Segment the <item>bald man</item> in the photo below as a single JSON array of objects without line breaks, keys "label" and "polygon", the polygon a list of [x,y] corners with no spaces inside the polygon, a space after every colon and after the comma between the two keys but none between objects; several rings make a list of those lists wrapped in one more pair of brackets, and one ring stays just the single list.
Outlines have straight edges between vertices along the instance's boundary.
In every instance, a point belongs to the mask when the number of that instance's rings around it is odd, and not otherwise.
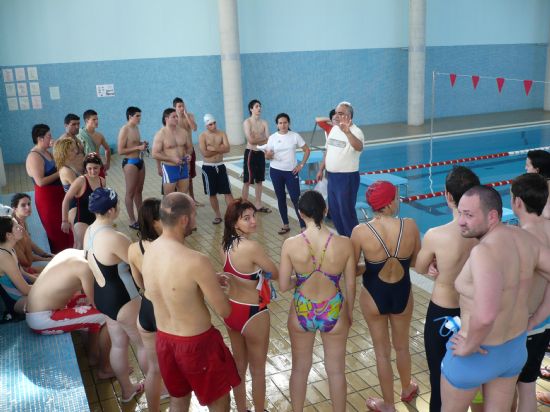
[{"label": "bald man", "polygon": [[195,205],[190,196],[176,191],[165,196],[161,203],[160,214],[163,230],[161,236],[150,244],[143,257],[142,269],[145,288],[153,304],[157,328],[156,346],[160,370],[167,389],[171,396],[170,411],[188,411],[192,390],[197,397],[200,404],[216,411],[229,411],[229,391],[241,382],[234,361],[219,331],[212,326],[210,313],[206,305],[206,301],[220,317],[225,318],[231,313],[231,307],[219,284],[214,268],[206,256],[187,247],[185,241],[195,224]]}]

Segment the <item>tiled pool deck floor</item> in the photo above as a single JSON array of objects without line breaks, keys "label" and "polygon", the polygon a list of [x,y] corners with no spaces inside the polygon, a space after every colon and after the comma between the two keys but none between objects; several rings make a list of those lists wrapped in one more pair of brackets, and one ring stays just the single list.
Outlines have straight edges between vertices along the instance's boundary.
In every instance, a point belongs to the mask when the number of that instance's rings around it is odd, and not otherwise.
[{"label": "tiled pool deck floor", "polygon": [[[270,305],[271,329],[269,353],[266,374],[267,384],[266,409],[270,411],[291,411],[288,388],[291,366],[290,343],[286,325],[291,293],[279,293],[277,300]],[[376,370],[374,352],[368,329],[357,304],[347,345],[346,366],[346,376],[348,384],[348,411],[366,411],[365,401],[369,396],[381,396]],[[410,404],[400,402],[396,404],[397,411],[428,411],[430,389],[423,340],[424,319],[430,294],[424,289],[429,288],[430,282],[423,281],[426,286],[420,287],[415,285],[413,289],[415,304],[410,333],[413,379],[420,384],[420,396]],[[135,402],[125,405],[119,403],[120,388],[116,380],[97,380],[94,368],[89,367],[78,335],[74,335],[78,360],[91,411],[148,411],[144,394]],[[200,173],[194,181],[195,195],[205,206],[197,209],[198,231],[188,238],[187,245],[209,255],[216,268],[222,268],[217,247],[221,242],[223,225],[211,225],[214,216],[202,188]],[[321,340],[317,335],[314,349],[313,362],[306,398],[306,411],[331,411],[331,406],[329,398],[328,383],[322,359],[323,355]],[[278,213],[275,209],[271,214],[262,214],[258,220],[258,232],[256,237],[265,247],[269,255],[278,263],[282,242],[287,236],[298,234],[298,223],[291,219],[292,230],[286,237],[276,234],[281,225]],[[30,180],[25,173],[24,165],[6,165],[8,185],[2,189],[2,193],[32,190]],[[381,125],[365,127],[367,136],[373,136],[377,130],[381,138],[424,133],[426,128],[412,128],[402,125]],[[473,124],[477,127],[493,126],[510,120],[510,114],[499,114],[448,121],[456,130]],[[149,157],[146,161],[147,175],[143,198],[153,196],[160,197],[160,178],[156,173],[155,161]],[[114,188],[120,195],[124,194],[124,180],[120,165],[120,158],[116,154],[108,178],[108,185]],[[548,120],[548,114],[537,112],[531,113],[519,112],[517,119],[528,121]],[[123,210],[119,217],[118,228],[136,240],[135,233],[129,231],[127,213]],[[131,352],[131,363],[134,369],[132,378],[135,382],[144,378]],[[227,334],[221,320],[213,314],[214,325],[218,327],[228,342]],[[264,197],[269,206],[275,205],[274,194],[266,191]],[[539,379],[537,390],[550,390],[550,383]],[[229,156],[240,156],[243,152],[243,146],[233,147]],[[193,398],[191,411],[206,410]],[[233,196],[240,196],[240,185],[233,186]],[[400,385],[396,379],[395,385],[396,399],[399,399]],[[162,404],[162,410],[168,409],[168,400]],[[250,399],[250,383],[246,390]],[[321,134],[317,131],[314,144]],[[548,356],[544,363],[550,365]],[[538,411],[548,410],[541,406]],[[223,211],[225,204],[220,200]],[[358,294],[361,287],[358,280]]]}]

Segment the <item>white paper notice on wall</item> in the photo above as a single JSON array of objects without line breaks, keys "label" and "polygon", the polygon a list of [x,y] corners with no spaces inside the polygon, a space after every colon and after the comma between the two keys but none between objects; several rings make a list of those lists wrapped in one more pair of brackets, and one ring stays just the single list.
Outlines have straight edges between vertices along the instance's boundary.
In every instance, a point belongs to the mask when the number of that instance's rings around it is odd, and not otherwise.
[{"label": "white paper notice on wall", "polygon": [[15,73],[16,81],[26,81],[26,72],[24,67],[18,67],[20,68],[15,68]]},{"label": "white paper notice on wall", "polygon": [[102,85],[96,85],[96,89],[97,97],[114,97],[115,95],[114,84],[104,84]]},{"label": "white paper notice on wall", "polygon": [[39,83],[37,82],[30,82],[29,84],[30,92],[31,96],[35,96],[40,95],[40,90]]},{"label": "white paper notice on wall", "polygon": [[38,76],[37,69],[35,66],[30,66],[32,67],[27,67],[27,76],[29,81],[36,81],[38,80]]},{"label": "white paper notice on wall", "polygon": [[30,110],[30,105],[29,98],[27,97],[19,97],[19,104],[20,110]]},{"label": "white paper notice on wall", "polygon": [[9,97],[14,97],[17,95],[16,92],[16,87],[15,83],[6,83],[5,86],[6,92],[6,96]]},{"label": "white paper notice on wall", "polygon": [[17,92],[18,96],[23,97],[28,96],[28,93],[27,84],[23,82],[19,82],[21,83],[17,83]]},{"label": "white paper notice on wall", "polygon": [[3,78],[5,83],[13,82],[14,81],[14,77],[13,70],[11,69],[2,69]]},{"label": "white paper notice on wall", "polygon": [[15,111],[19,110],[18,100],[17,97],[8,97],[7,99],[8,107],[9,111]]},{"label": "white paper notice on wall", "polygon": [[42,105],[41,96],[32,96],[31,99],[32,104],[32,108],[35,110],[42,109]]},{"label": "white paper notice on wall", "polygon": [[50,97],[51,100],[59,100],[60,98],[60,91],[58,86],[51,86],[53,87],[49,87]]}]

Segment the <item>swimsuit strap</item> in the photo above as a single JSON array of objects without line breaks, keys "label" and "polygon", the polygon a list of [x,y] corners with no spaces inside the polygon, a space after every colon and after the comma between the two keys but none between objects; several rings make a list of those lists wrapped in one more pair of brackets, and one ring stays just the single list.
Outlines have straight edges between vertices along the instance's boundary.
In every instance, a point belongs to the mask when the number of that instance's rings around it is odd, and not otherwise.
[{"label": "swimsuit strap", "polygon": [[138,243],[142,254],[143,255],[145,251],[141,238]]},{"label": "swimsuit strap", "polygon": [[[332,232],[329,233],[329,235],[321,252],[321,256],[317,265],[317,259],[313,251],[312,245],[309,240],[303,232],[300,233],[306,243],[308,247],[311,256],[314,269],[306,276],[308,276],[317,271],[323,274],[335,283],[335,285],[338,289],[338,283],[341,275],[336,275],[328,273],[325,271],[321,270],[321,267],[324,261],[324,260],[328,246],[333,236]],[[303,283],[305,276],[301,274],[303,276],[298,276],[298,279],[304,279],[300,284]]]},{"label": "swimsuit strap", "polygon": [[[333,232],[329,232],[329,235],[322,251],[320,261],[318,267],[318,269],[319,271],[324,261],[325,256],[328,245],[330,242],[333,236]],[[325,273],[324,271],[323,273]]]},{"label": "swimsuit strap", "polygon": [[[0,248],[0,250],[1,250],[11,255],[13,253],[8,250],[4,248]],[[13,249],[12,250],[13,252]]]},{"label": "swimsuit strap", "polygon": [[318,270],[317,261],[315,254],[314,254],[312,246],[309,240],[306,236],[304,232],[301,232],[301,235],[304,240],[305,241],[309,251],[311,259],[312,259],[313,269],[312,273],[317,270]]},{"label": "swimsuit strap", "polygon": [[49,159],[40,152],[36,150],[31,150],[31,152],[33,152],[37,154],[46,162],[50,162],[53,161]]},{"label": "swimsuit strap", "polygon": [[396,259],[400,248],[400,244],[402,239],[404,225],[404,221],[401,217],[400,219],[400,232],[399,232],[397,244],[394,256]]},{"label": "swimsuit strap", "polygon": [[88,234],[88,240],[89,246],[88,250],[90,250],[93,254],[93,242],[97,233],[104,229],[107,229],[112,227],[108,225],[102,225],[104,226],[100,226],[94,231],[90,230]]},{"label": "swimsuit strap", "polygon": [[72,167],[73,166],[68,165],[64,165],[68,168],[78,177],[82,175],[82,174]]},{"label": "swimsuit strap", "polygon": [[90,184],[87,176],[85,175],[82,176],[85,178],[86,184],[86,189],[88,189],[92,192],[93,191]]},{"label": "swimsuit strap", "polygon": [[374,227],[368,221],[364,223],[367,225],[374,235],[378,240],[385,251],[387,255],[388,258],[392,256],[391,255],[385,243],[382,239],[381,237]]}]

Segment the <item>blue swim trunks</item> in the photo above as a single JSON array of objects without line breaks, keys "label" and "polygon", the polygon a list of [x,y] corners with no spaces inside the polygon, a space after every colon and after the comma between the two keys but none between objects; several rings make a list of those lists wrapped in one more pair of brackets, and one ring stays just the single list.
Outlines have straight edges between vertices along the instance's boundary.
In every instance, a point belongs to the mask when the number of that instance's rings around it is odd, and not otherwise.
[{"label": "blue swim trunks", "polygon": [[162,162],[162,170],[163,174],[162,181],[164,183],[175,183],[180,180],[187,179],[189,176],[188,164],[185,160],[181,165],[168,165]]},{"label": "blue swim trunks", "polygon": [[141,170],[143,167],[144,163],[142,159],[138,158],[124,158],[122,164],[122,168],[123,168],[128,164],[136,166],[139,169],[137,170]]},{"label": "blue swim trunks", "polygon": [[488,382],[497,378],[507,378],[519,375],[527,359],[526,341],[527,337],[525,332],[516,337],[499,345],[483,345],[481,349],[485,349],[488,353],[484,355],[477,352],[468,356],[455,356],[450,348],[454,344],[449,340],[446,345],[447,351],[441,365],[441,371],[449,383],[456,388],[466,390],[474,389]]}]

